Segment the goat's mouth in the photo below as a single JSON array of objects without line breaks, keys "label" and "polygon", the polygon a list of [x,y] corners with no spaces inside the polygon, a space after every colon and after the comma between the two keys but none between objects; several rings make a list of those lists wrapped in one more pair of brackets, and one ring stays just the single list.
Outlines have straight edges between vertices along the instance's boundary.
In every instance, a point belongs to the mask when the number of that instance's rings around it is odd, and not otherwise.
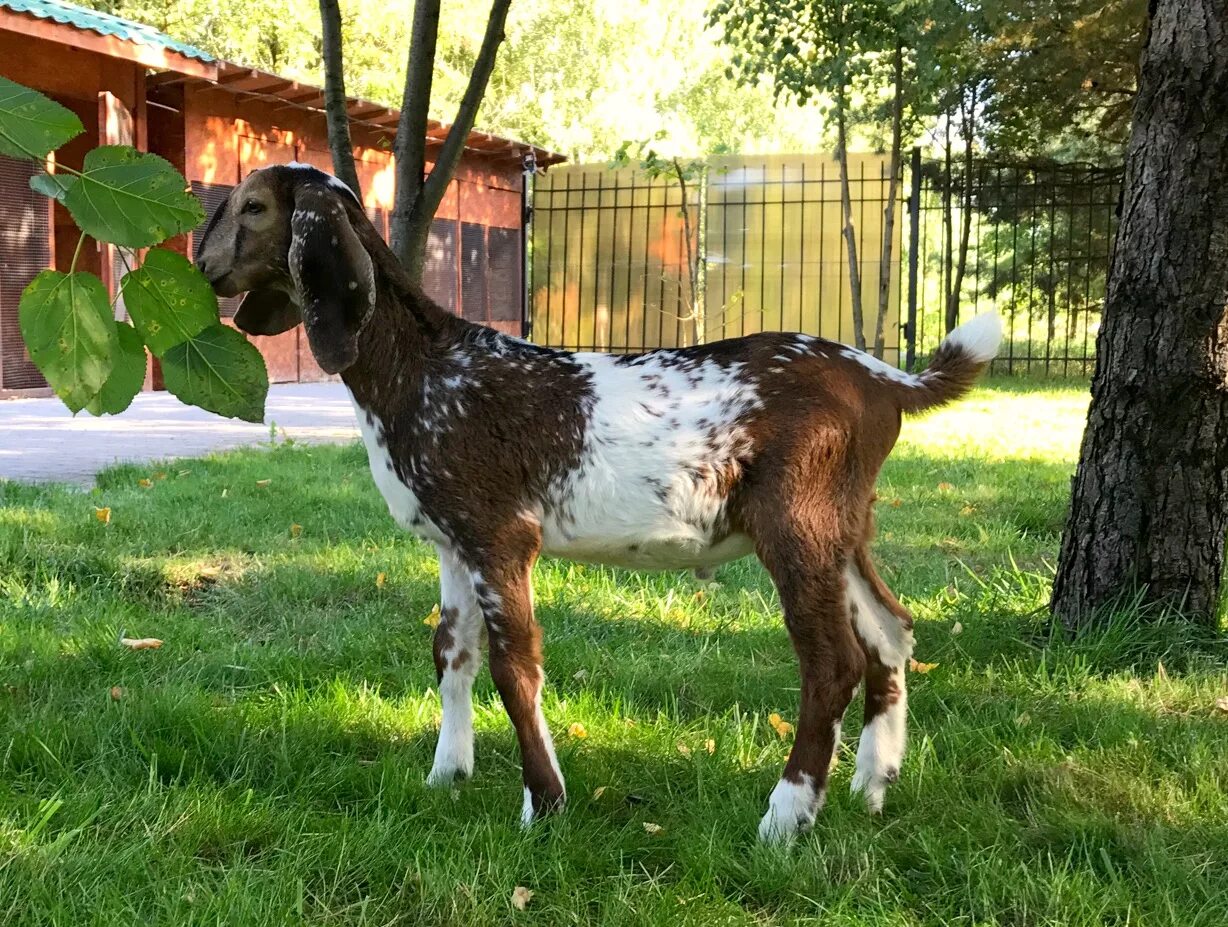
[{"label": "goat's mouth", "polygon": [[231,275],[230,272],[225,272],[209,278],[208,279],[210,284],[216,294],[222,297],[231,297],[239,295],[242,290],[237,287],[230,279]]}]

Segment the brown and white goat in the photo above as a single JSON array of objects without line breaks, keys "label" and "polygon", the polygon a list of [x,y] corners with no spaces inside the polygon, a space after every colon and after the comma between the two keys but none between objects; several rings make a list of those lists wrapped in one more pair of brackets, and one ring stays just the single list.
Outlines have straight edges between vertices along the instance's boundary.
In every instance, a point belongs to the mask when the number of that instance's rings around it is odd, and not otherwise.
[{"label": "brown and white goat", "polygon": [[925,410],[963,395],[994,356],[1002,333],[997,316],[979,316],[949,334],[923,374],[910,375],[851,348],[803,334],[767,333],[692,347],[621,356],[572,353],[540,347],[466,322],[442,310],[411,283],[349,189],[328,174],[295,163],[250,173],[211,218],[196,263],[220,295],[247,293],[234,321],[250,334],[273,335],[303,321],[314,356],[326,371],[340,374],[352,397],[375,482],[400,526],[434,543],[439,551],[442,610],[433,648],[444,715],[430,782],[444,784],[473,772],[472,690],[483,626],[489,634],[489,668],[520,741],[524,784],[523,822],[563,805],[566,789],[542,710],[541,634],[533,615],[531,571],[540,553],[641,569],[707,569],[754,552],[775,581],[801,671],[801,703],[795,743],[759,828],[764,840],[782,840],[811,825],[821,804],[843,714],[861,680],[866,681],[865,716],[852,784],[876,812],[901,765],[905,739],[905,668],[912,649],[911,618],[877,575],[869,557],[873,484],[900,430],[901,413]]}]

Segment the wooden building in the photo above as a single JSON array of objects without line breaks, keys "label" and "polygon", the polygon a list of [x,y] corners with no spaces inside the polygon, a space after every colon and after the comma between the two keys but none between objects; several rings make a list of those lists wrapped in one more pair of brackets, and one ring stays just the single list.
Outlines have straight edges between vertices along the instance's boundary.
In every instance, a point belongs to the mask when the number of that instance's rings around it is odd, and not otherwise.
[{"label": "wooden building", "polygon": [[[62,163],[79,168],[86,151],[101,144],[129,144],[165,157],[182,172],[209,212],[249,170],[293,160],[331,169],[321,89],[216,59],[146,26],[56,0],[0,0],[0,75],[43,92],[77,113],[86,131],[54,155]],[[524,171],[527,160],[541,168],[563,160],[559,155],[475,131],[433,223],[424,282],[429,293],[451,311],[518,335],[524,326]],[[45,383],[26,355],[16,320],[19,296],[29,281],[44,268],[68,269],[79,235],[63,207],[31,192],[28,183],[37,166],[0,156],[0,341],[0,397],[44,391]],[[399,113],[380,104],[350,100],[351,128],[365,204],[372,221],[386,233],[394,194],[392,145]],[[273,382],[307,381],[324,377],[312,359],[301,328],[276,337],[254,339],[264,356]],[[84,248],[77,267],[98,273],[111,289],[123,274],[123,257],[108,245]],[[448,130],[433,122],[428,131],[428,162]],[[222,300],[223,318],[234,313],[235,300]],[[152,368],[146,387],[159,386],[157,370]],[[187,250],[191,243],[183,239],[170,245]]]}]

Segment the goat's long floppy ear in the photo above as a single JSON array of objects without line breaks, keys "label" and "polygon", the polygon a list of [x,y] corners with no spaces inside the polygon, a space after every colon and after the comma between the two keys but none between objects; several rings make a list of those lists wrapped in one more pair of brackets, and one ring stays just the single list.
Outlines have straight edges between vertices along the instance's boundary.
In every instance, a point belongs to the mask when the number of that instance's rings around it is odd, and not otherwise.
[{"label": "goat's long floppy ear", "polygon": [[297,301],[313,353],[321,368],[330,373],[340,373],[357,359],[357,338],[372,313],[375,299],[374,267],[370,257],[350,223],[345,210],[336,193],[316,184],[301,184],[295,194],[295,207],[291,223],[292,237],[289,252],[289,270],[297,292]]},{"label": "goat's long floppy ear", "polygon": [[292,296],[280,290],[263,289],[248,292],[244,297],[234,317],[234,321],[237,327],[248,334],[257,335],[277,335],[289,330],[301,322],[300,311]]}]

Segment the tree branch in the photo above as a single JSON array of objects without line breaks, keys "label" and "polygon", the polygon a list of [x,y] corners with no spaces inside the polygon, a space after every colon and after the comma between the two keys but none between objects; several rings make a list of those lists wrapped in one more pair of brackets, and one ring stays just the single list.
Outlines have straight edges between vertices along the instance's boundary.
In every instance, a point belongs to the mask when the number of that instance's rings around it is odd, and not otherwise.
[{"label": "tree branch", "polygon": [[411,206],[407,220],[405,237],[397,253],[413,279],[420,279],[431,222],[458,165],[493,70],[498,50],[505,36],[504,29],[511,0],[493,0],[482,44],[474,64],[467,87],[447,136],[436,157],[431,172]]},{"label": "tree branch", "polygon": [[425,169],[426,138],[440,10],[440,0],[416,0],[402,105],[394,146],[396,173],[396,194],[391,223],[391,248],[415,279],[420,279],[422,258],[417,258],[418,272],[414,275],[411,264],[415,237],[411,232],[413,217],[422,194]]},{"label": "tree branch", "polygon": [[334,174],[361,199],[362,195],[354,161],[344,81],[342,41],[342,24],[339,0],[319,0],[322,29],[322,46],[325,76],[324,96],[328,136]]}]

